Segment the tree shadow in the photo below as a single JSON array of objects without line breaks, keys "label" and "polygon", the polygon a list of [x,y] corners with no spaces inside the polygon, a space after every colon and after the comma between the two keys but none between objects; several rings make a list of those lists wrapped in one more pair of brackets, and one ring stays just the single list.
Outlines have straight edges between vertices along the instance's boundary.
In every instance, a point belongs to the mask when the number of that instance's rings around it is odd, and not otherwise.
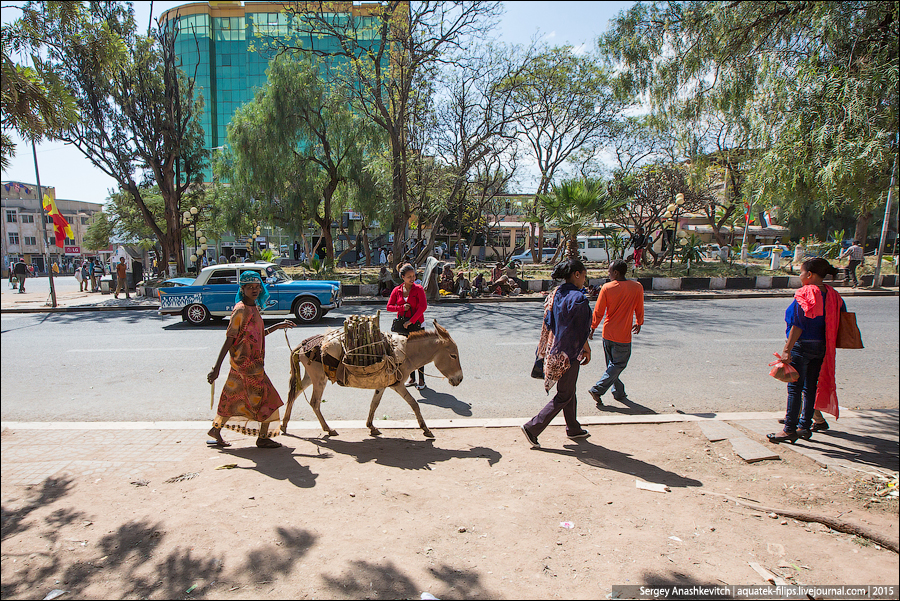
[{"label": "tree shadow", "polygon": [[[33,526],[26,525],[26,518],[36,510],[43,508],[63,498],[72,491],[74,484],[73,478],[68,476],[46,478],[40,485],[39,489],[25,505],[17,509],[10,509],[6,507],[0,507],[0,540],[5,540],[10,537],[25,531]],[[60,510],[48,518],[57,528],[84,518],[84,514],[71,510]],[[30,491],[33,487],[26,487]]]},{"label": "tree shadow", "polygon": [[617,590],[622,587],[614,587],[614,594],[618,591],[622,598],[641,598],[639,587],[667,588],[672,589],[676,587],[685,591],[669,590],[666,599],[697,599],[697,592],[691,594],[690,589],[694,587],[702,587],[711,590],[708,594],[703,595],[702,599],[733,599],[734,597],[726,592],[718,593],[715,587],[724,587],[721,581],[717,582],[702,581],[693,576],[677,571],[672,571],[663,574],[655,572],[645,572],[639,585],[628,586],[625,591]]},{"label": "tree shadow", "polygon": [[252,470],[275,480],[284,480],[299,488],[314,488],[318,474],[311,471],[310,467],[302,465],[293,458],[298,456],[309,457],[314,456],[291,453],[294,449],[284,446],[279,449],[262,449],[254,447],[235,448],[229,447],[218,449],[221,454],[250,460],[254,462],[256,466],[248,467],[238,467],[234,469]]},{"label": "tree shadow", "polygon": [[[83,596],[90,586],[107,583],[110,574],[114,574],[118,588],[116,598],[182,598],[197,585],[204,586],[225,576],[223,556],[206,552],[196,555],[193,549],[177,547],[161,556],[159,552],[166,534],[163,523],[140,520],[125,523],[99,540],[93,557],[77,559],[63,553],[52,553],[49,562],[33,570],[21,570],[3,579],[3,598],[45,587],[48,580],[53,579],[73,597]],[[227,575],[236,578],[246,577],[258,581],[288,574],[295,563],[306,555],[315,543],[316,536],[305,530],[294,528],[278,528],[276,542],[250,551],[243,563]]]},{"label": "tree shadow", "polygon": [[702,487],[702,482],[691,478],[687,478],[654,465],[634,458],[629,454],[596,445],[584,440],[564,445],[564,449],[550,449],[540,448],[539,451],[573,457],[582,462],[593,467],[604,469],[634,476],[646,481],[664,484],[671,487]]},{"label": "tree shadow", "polygon": [[331,437],[303,439],[319,447],[323,447],[337,454],[355,457],[357,463],[367,463],[371,462],[388,467],[413,470],[430,470],[433,464],[454,459],[464,459],[487,458],[490,466],[496,464],[502,456],[498,451],[485,447],[473,447],[468,450],[450,450],[434,447],[434,440],[413,440],[379,437],[358,442],[346,441]]},{"label": "tree shadow", "polygon": [[471,404],[458,400],[455,396],[447,393],[442,393],[430,388],[426,388],[418,391],[423,397],[416,402],[452,410],[457,415],[468,417],[473,416]]}]

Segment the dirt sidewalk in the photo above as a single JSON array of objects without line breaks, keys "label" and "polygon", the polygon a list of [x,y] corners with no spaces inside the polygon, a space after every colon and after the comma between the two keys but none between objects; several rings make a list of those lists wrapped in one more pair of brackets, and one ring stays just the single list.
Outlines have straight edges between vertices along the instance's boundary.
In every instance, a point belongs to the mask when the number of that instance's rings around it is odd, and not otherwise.
[{"label": "dirt sidewalk", "polygon": [[[587,441],[568,441],[562,428],[553,426],[541,436],[542,450],[530,450],[517,427],[436,429],[433,442],[414,429],[386,429],[378,440],[361,429],[339,429],[339,437],[324,438],[311,429],[280,437],[283,449],[256,449],[252,439],[227,432],[232,448],[207,447],[202,430],[2,430],[2,598],[41,599],[54,590],[68,591],[60,598],[372,598],[418,598],[425,591],[439,598],[606,598],[614,584],[765,584],[749,563],[754,562],[794,584],[898,584],[898,555],[868,541],[821,526],[753,511],[719,495],[853,520],[898,536],[897,499],[872,501],[877,480],[867,474],[849,475],[825,468],[792,450],[773,446],[782,459],[748,464],[736,456],[728,441],[708,443],[695,422],[652,424],[593,425]],[[637,489],[636,480],[666,484],[671,492],[660,493]],[[181,474],[197,474],[177,482],[166,481]],[[762,442],[760,435],[744,429],[747,436]]]}]

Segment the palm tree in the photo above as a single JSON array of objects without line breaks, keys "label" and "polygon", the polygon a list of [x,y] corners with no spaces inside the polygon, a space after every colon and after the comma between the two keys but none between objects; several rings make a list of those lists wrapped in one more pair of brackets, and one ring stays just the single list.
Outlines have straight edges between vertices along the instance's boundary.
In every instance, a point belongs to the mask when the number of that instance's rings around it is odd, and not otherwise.
[{"label": "palm tree", "polygon": [[593,228],[595,223],[603,221],[608,214],[624,205],[626,201],[613,199],[607,194],[605,186],[598,180],[581,179],[564,181],[559,186],[553,185],[549,194],[538,195],[538,200],[546,215],[549,222],[554,223],[566,236],[566,259],[579,258],[577,238],[581,233]]}]

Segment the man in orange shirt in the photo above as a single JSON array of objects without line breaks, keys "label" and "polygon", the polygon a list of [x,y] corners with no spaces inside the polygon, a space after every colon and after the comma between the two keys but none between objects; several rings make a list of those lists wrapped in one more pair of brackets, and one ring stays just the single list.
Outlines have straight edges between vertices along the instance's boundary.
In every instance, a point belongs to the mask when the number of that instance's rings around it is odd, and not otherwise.
[{"label": "man in orange shirt", "polygon": [[623,402],[628,401],[623,384],[619,377],[630,359],[632,334],[638,334],[644,321],[643,286],[637,282],[626,280],[627,264],[621,260],[616,260],[610,265],[609,272],[610,281],[602,287],[594,309],[589,339],[593,339],[593,332],[603,321],[602,339],[607,368],[600,380],[588,391],[600,409],[603,405],[601,396],[612,387],[614,399]]}]

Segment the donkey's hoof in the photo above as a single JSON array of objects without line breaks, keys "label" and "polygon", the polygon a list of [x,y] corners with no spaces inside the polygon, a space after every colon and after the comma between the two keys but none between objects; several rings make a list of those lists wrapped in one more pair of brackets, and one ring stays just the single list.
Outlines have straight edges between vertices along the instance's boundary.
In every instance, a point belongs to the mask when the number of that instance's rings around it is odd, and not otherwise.
[{"label": "donkey's hoof", "polygon": [[371,428],[370,430],[370,434],[373,436],[379,436],[381,435],[381,431],[375,428]]},{"label": "donkey's hoof", "polygon": [[282,425],[280,428],[280,429],[283,434],[287,434],[287,430],[285,425]]},{"label": "donkey's hoof", "polygon": [[330,429],[327,433],[328,436],[337,436],[338,434],[336,430]]},{"label": "donkey's hoof", "polygon": [[426,430],[423,430],[424,436],[427,438],[435,438],[435,437],[432,432],[428,429],[424,429]]}]

